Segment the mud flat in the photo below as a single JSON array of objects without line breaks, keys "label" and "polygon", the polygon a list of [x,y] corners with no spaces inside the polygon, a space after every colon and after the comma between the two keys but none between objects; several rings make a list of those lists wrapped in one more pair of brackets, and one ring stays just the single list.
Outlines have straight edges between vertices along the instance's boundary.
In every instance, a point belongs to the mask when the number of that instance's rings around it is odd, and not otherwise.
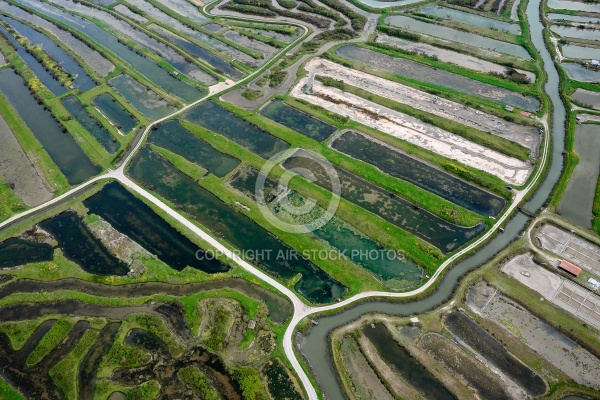
[{"label": "mud flat", "polygon": [[[600,390],[600,360],[589,352],[561,333],[534,316],[528,311],[518,304],[496,292],[487,302],[486,306],[482,313],[486,318],[499,324],[505,329],[515,335],[529,347],[545,358],[577,383]],[[476,289],[472,286],[469,291]]]},{"label": "mud flat", "polygon": [[462,341],[496,367],[506,376],[523,388],[530,396],[536,397],[543,394],[548,390],[545,381],[532,370],[513,355],[499,342],[484,329],[463,312],[459,311],[455,311],[447,316],[444,323],[449,330]]},{"label": "mud flat", "polygon": [[0,10],[5,11],[10,15],[29,22],[50,32],[83,60],[89,66],[102,77],[106,76],[114,70],[114,65],[99,53],[91,48],[84,42],[79,39],[69,32],[60,28],[56,25],[40,17],[20,8],[5,2],[0,2]]},{"label": "mud flat", "polygon": [[[430,57],[436,56],[441,61],[448,63],[452,63],[473,70],[490,73],[496,73],[505,74],[507,67],[466,54],[433,46],[422,42],[414,42],[399,38],[389,36],[384,34],[378,33],[375,42],[391,46],[404,50],[426,55]],[[514,69],[519,73],[525,75],[533,83],[536,79],[535,73],[519,69]]]},{"label": "mud flat", "polygon": [[0,152],[0,173],[8,183],[15,184],[13,190],[25,205],[33,207],[42,204],[49,200],[53,197],[53,193],[46,188],[46,183],[25,152],[2,116],[0,114],[0,143],[2,143],[2,152]]},{"label": "mud flat", "polygon": [[449,370],[476,391],[480,399],[499,400],[513,398],[505,389],[504,383],[482,363],[469,355],[460,347],[450,340],[436,333],[429,332],[423,335],[418,345],[433,356],[436,361],[441,363]]},{"label": "mud flat", "polygon": [[431,94],[382,78],[352,69],[347,68],[322,58],[318,58],[310,61],[304,68],[311,74],[329,77],[389,99],[408,105],[412,107],[504,138],[522,145],[530,150],[531,154],[536,154],[540,143],[540,129],[535,127],[519,125],[506,120]]},{"label": "mud flat", "polygon": [[424,22],[402,15],[394,15],[386,18],[384,23],[397,27],[457,42],[476,46],[482,48],[496,51],[522,58],[531,61],[531,57],[525,48],[519,45],[501,41],[472,33],[434,24]]},{"label": "mud flat", "polygon": [[403,58],[394,57],[372,50],[353,45],[343,45],[336,49],[336,55],[356,61],[374,69],[403,76],[430,84],[442,86],[449,89],[468,94],[494,102],[517,107],[529,111],[537,111],[541,105],[537,98],[515,92],[489,84],[478,81],[446,71],[428,66],[424,64]]},{"label": "mud flat", "polygon": [[335,88],[326,86],[316,81],[312,85],[310,95],[303,90],[309,78],[303,78],[291,91],[291,96],[304,100],[351,119],[355,121],[443,156],[457,161],[474,168],[490,173],[509,183],[519,186],[524,184],[533,170],[532,164],[499,153],[431,125],[425,124],[420,120]]},{"label": "mud flat", "polygon": [[600,137],[598,125],[588,124],[577,124],[575,131],[575,138],[574,149],[579,157],[579,161],[573,171],[559,205],[558,210],[560,214],[574,223],[588,229],[592,229],[592,220],[594,216],[592,212],[600,168],[600,160],[598,148],[600,150]]},{"label": "mud flat", "polygon": [[402,179],[431,192],[462,207],[485,216],[496,216],[504,207],[506,201],[502,198],[473,185],[421,160],[400,151],[384,143],[354,131],[345,131],[330,142],[330,147],[345,154],[370,164],[387,174]]}]

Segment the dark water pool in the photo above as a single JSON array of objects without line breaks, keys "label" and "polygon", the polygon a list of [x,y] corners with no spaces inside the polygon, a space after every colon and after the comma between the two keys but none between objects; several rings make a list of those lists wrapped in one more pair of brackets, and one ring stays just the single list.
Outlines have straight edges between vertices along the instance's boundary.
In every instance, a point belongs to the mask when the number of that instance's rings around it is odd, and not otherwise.
[{"label": "dark water pool", "polygon": [[226,272],[230,267],[216,260],[199,260],[195,255],[203,255],[205,252],[176,230],[158,215],[148,206],[125,189],[119,184],[114,182],[108,184],[99,192],[84,201],[85,206],[93,213],[99,215],[116,229],[138,243],[147,250],[156,255],[159,259],[178,271],[182,270],[187,266],[209,273]]},{"label": "dark water pool", "polygon": [[125,263],[116,258],[89,229],[84,223],[81,217],[73,211],[65,211],[40,223],[41,227],[52,234],[66,257],[80,266],[86,272],[98,275],[117,275],[124,276],[130,271]]},{"label": "dark water pool", "polygon": [[36,243],[18,238],[9,238],[0,243],[0,267],[3,268],[13,267],[30,263],[46,261],[51,261],[53,258],[53,249],[51,245]]},{"label": "dark water pool", "polygon": [[387,174],[402,179],[431,192],[443,198],[469,210],[485,216],[496,216],[504,207],[506,200],[500,197],[413,157],[391,148],[383,143],[373,140],[353,131],[346,131],[331,143],[331,147],[352,157],[371,164]]},{"label": "dark water pool", "polygon": [[232,156],[222,153],[203,140],[186,129],[176,119],[159,124],[151,133],[148,139],[149,142],[178,154],[190,161],[199,165],[218,177],[222,177],[226,175],[239,165],[240,161]]},{"label": "dark water pool", "polygon": [[60,125],[43,106],[37,103],[25,85],[21,77],[10,69],[0,70],[0,90],[12,105],[64,175],[71,185],[78,184],[101,172],[101,168],[93,164],[69,133],[62,133]]},{"label": "dark water pool", "polygon": [[[145,146],[129,166],[129,173],[138,181],[147,187],[153,186],[155,193],[165,198],[187,213],[217,236],[222,238],[237,249],[244,251],[248,258],[253,258],[255,264],[273,275],[285,280],[293,279],[297,274],[302,274],[302,278],[296,283],[296,289],[310,301],[321,303],[331,302],[341,297],[346,289],[304,257],[295,258],[285,256],[292,253],[293,249],[256,223],[245,214],[230,207],[219,198],[202,187],[155,152]],[[256,253],[265,250],[262,254]]]}]

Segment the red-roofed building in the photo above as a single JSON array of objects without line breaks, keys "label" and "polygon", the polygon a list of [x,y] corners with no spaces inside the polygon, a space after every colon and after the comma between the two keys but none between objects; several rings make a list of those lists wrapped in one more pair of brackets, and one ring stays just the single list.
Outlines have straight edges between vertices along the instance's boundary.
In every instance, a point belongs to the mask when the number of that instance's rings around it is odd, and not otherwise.
[{"label": "red-roofed building", "polygon": [[559,264],[559,268],[571,274],[576,277],[581,273],[582,269],[574,264],[571,263],[563,259]]}]

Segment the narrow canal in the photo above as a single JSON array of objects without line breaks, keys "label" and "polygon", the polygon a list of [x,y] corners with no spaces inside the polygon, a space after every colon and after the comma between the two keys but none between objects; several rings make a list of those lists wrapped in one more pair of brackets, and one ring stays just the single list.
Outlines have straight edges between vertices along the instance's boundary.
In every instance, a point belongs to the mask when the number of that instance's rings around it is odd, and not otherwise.
[{"label": "narrow canal", "polygon": [[[322,392],[327,399],[340,399],[344,397],[330,359],[328,335],[330,331],[346,324],[367,313],[382,313],[401,316],[423,313],[445,302],[451,297],[453,290],[463,275],[481,265],[516,238],[526,225],[530,218],[519,212],[506,224],[504,233],[497,236],[475,254],[455,265],[446,273],[433,294],[423,299],[406,303],[372,302],[362,304],[330,317],[319,319],[319,325],[312,328],[304,343],[301,347],[301,351],[308,360]],[[552,139],[553,143],[550,166],[546,173],[546,177],[531,200],[523,206],[532,213],[542,207],[560,176],[562,169],[565,131],[564,126],[566,112],[559,93],[559,75],[552,61],[551,55],[545,47],[543,37],[543,27],[539,10],[540,0],[530,0],[526,9],[526,14],[529,24],[533,43],[542,58],[548,78],[545,89],[553,109],[552,122]]]}]

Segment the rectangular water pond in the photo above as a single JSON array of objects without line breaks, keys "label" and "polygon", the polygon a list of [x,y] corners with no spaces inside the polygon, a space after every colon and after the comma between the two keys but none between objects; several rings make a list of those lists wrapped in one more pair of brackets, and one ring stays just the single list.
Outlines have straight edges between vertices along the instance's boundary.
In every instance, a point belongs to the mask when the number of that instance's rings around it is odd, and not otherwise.
[{"label": "rectangular water pond", "polygon": [[418,392],[428,399],[445,400],[457,399],[429,370],[420,363],[402,346],[396,341],[383,323],[378,323],[373,325],[365,325],[362,330],[364,334],[376,349],[382,359],[400,376]]},{"label": "rectangular water pond", "polygon": [[600,167],[600,126],[593,124],[577,124],[575,132],[575,137],[574,150],[579,157],[579,161],[572,173],[558,208],[558,212],[563,216],[578,225],[591,229],[593,216],[592,211]]},{"label": "rectangular water pond", "polygon": [[544,381],[537,373],[521,362],[514,355],[508,351],[506,347],[491,335],[480,325],[473,320],[463,311],[456,310],[446,317],[445,324],[449,331],[456,336],[512,380],[519,385],[532,397],[536,397],[541,395],[546,392],[546,385]]},{"label": "rectangular water pond", "polygon": [[600,92],[595,92],[589,91],[582,89],[577,89],[574,93],[570,95],[572,98],[582,104],[595,109],[600,110]]},{"label": "rectangular water pond", "polygon": [[556,25],[551,25],[551,31],[563,37],[572,38],[576,38],[590,40],[600,40],[600,30],[595,29],[591,27],[582,28],[574,26]]},{"label": "rectangular water pond", "polygon": [[114,65],[95,50],[69,32],[46,20],[25,10],[5,2],[0,2],[0,10],[6,11],[9,15],[29,22],[37,27],[42,28],[50,32],[61,42],[76,54],[89,66],[101,76],[104,77],[114,70]]},{"label": "rectangular water pond", "polygon": [[74,95],[70,95],[61,99],[61,103],[74,118],[103,146],[106,151],[112,154],[116,153],[120,147],[119,143],[97,119],[87,112],[79,100]]},{"label": "rectangular water pond", "polygon": [[128,111],[109,93],[104,93],[94,98],[92,102],[96,107],[107,119],[111,121],[118,130],[124,134],[129,134],[138,123],[138,120]]},{"label": "rectangular water pond", "polygon": [[293,107],[290,106],[281,100],[275,99],[262,109],[260,113],[270,119],[317,141],[323,141],[330,137],[335,132],[337,128],[322,121]]},{"label": "rectangular water pond", "polygon": [[600,13],[600,4],[589,2],[578,1],[562,0],[547,0],[547,6],[554,9],[561,9],[583,11]]},{"label": "rectangular water pond", "polygon": [[176,111],[177,110],[155,92],[148,89],[128,75],[118,75],[108,81],[110,85],[138,111],[149,119],[154,120],[162,118]]},{"label": "rectangular water pond", "polygon": [[[52,3],[58,4],[66,9],[94,19],[123,35],[135,42],[160,56],[177,70],[193,79],[201,80],[207,74],[193,63],[187,61],[184,56],[171,47],[129,24],[129,23],[121,19],[117,18],[113,15],[98,8],[92,7],[82,3],[69,0],[52,0]],[[200,97],[200,92],[194,87],[186,84],[191,97],[183,99],[190,102]],[[151,14],[151,6],[147,4],[141,7],[147,14]]]},{"label": "rectangular water pond", "polygon": [[0,26],[0,35],[2,35],[6,38],[16,51],[19,56],[31,70],[34,74],[54,95],[58,96],[64,94],[67,89],[56,79],[45,68],[35,57],[26,51],[24,47],[20,45],[18,41],[2,26]]},{"label": "rectangular water pond", "polygon": [[353,131],[347,131],[331,142],[331,147],[356,159],[369,163],[385,173],[404,180],[433,193],[460,206],[484,216],[495,216],[503,210],[506,201],[502,198],[431,165],[406,154],[383,143]]},{"label": "rectangular water pond", "polygon": [[[385,284],[389,289],[398,290],[413,286],[420,281],[422,273],[421,269],[408,259],[394,256],[375,241],[364,234],[348,223],[337,217],[333,216],[321,226],[323,220],[329,215],[325,209],[316,206],[307,212],[297,215],[287,211],[287,203],[300,208],[308,200],[295,191],[290,191],[286,196],[278,197],[278,200],[265,201],[267,207],[279,218],[286,223],[296,226],[300,226],[343,254],[351,261],[369,271]],[[251,199],[260,203],[267,198],[272,199],[277,192],[277,182],[261,174],[265,180],[264,199],[256,199],[255,188],[260,172],[249,166],[245,166],[236,172],[228,182],[232,187],[243,193]],[[370,257],[364,257],[364,254],[381,255]]]},{"label": "rectangular water pond", "polygon": [[22,23],[8,17],[0,16],[1,19],[16,29],[19,33],[27,38],[32,44],[41,46],[48,55],[58,62],[65,71],[74,77],[73,82],[74,86],[83,92],[96,87],[95,81],[90,77],[82,66],[47,36]]},{"label": "rectangular water pond", "polygon": [[594,47],[584,46],[580,46],[572,44],[564,44],[561,49],[564,57],[570,58],[587,60],[592,59],[600,59],[600,48]]},{"label": "rectangular water pond", "polygon": [[[472,227],[463,227],[452,224],[408,201],[344,169],[337,167],[333,170],[329,167],[325,168],[318,162],[313,154],[300,149],[281,163],[285,169],[296,169],[295,172],[305,177],[327,190],[332,191],[332,177],[338,176],[340,184],[340,196],[408,232],[430,243],[444,253],[451,252],[462,246],[484,232],[486,224],[480,223]],[[310,179],[308,174],[313,174],[314,179]]]},{"label": "rectangular water pond", "polygon": [[589,69],[584,66],[580,64],[564,62],[560,64],[570,78],[582,82],[600,82],[600,71]]},{"label": "rectangular water pond", "polygon": [[[243,74],[235,68],[228,62],[207,50],[159,26],[153,24],[148,27],[165,38],[184,49],[192,55],[203,60],[220,72],[223,72],[235,79],[242,78]],[[206,85],[211,85],[217,82],[216,78],[215,78],[205,80]]]},{"label": "rectangular water pond", "polygon": [[547,14],[548,19],[555,21],[569,21],[585,23],[590,24],[600,24],[600,18],[596,18],[587,16],[583,16],[564,14],[552,13]]},{"label": "rectangular water pond", "polygon": [[222,177],[226,175],[238,166],[240,162],[238,159],[223,153],[217,150],[209,144],[183,127],[177,119],[159,124],[149,135],[148,142],[178,154],[190,161],[199,165],[218,177]]},{"label": "rectangular water pond", "polygon": [[512,105],[528,111],[537,111],[541,105],[537,98],[515,92],[489,84],[481,82],[456,74],[400,57],[396,58],[379,52],[354,45],[344,45],[336,49],[336,54],[342,57],[360,62],[372,68],[439,86],[444,87],[491,101],[507,105]]},{"label": "rectangular water pond", "polygon": [[67,211],[43,221],[39,224],[41,228],[49,232],[57,241],[65,256],[70,260],[77,264],[85,271],[92,274],[101,275],[115,275],[124,276],[129,272],[129,268],[106,248],[99,238],[96,237],[84,223],[81,217],[75,211]]},{"label": "rectangular water pond", "polygon": [[425,22],[401,15],[394,15],[386,18],[385,23],[392,26],[440,38],[470,45],[485,49],[492,50],[529,60],[532,58],[525,48],[519,45],[498,40],[460,30]]},{"label": "rectangular water pond", "polygon": [[449,19],[458,22],[483,28],[502,31],[517,35],[520,34],[520,28],[518,24],[511,23],[491,18],[484,17],[479,15],[451,8],[448,8],[440,6],[432,6],[421,9],[420,12],[444,19]]},{"label": "rectangular water pond", "polygon": [[108,222],[117,230],[129,237],[171,267],[179,271],[183,270],[187,266],[209,273],[225,272],[229,270],[228,266],[217,260],[204,257],[205,252],[175,229],[158,215],[148,206],[125,189],[117,181],[108,184],[99,192],[84,201],[84,205],[88,208],[90,213],[98,215]]},{"label": "rectangular water pond", "polygon": [[129,171],[132,177],[147,187],[153,187],[155,193],[163,197],[191,216],[214,234],[220,237],[235,248],[242,251],[251,262],[275,276],[285,280],[293,279],[297,274],[303,275],[295,285],[296,290],[311,302],[326,303],[337,301],[345,292],[345,288],[304,257],[289,257],[285,255],[294,254],[294,250],[256,223],[245,214],[230,207],[219,198],[202,187],[155,152],[146,146],[130,164]]},{"label": "rectangular water pond", "polygon": [[51,261],[53,258],[53,247],[47,244],[31,242],[20,238],[9,238],[0,243],[0,268],[9,268],[36,262]]},{"label": "rectangular water pond", "polygon": [[280,152],[289,148],[289,144],[252,124],[211,101],[207,101],[195,107],[184,115],[183,118],[193,123],[219,134],[264,158],[267,159]]},{"label": "rectangular water pond", "polygon": [[44,109],[32,96],[21,77],[10,69],[0,70],[0,90],[12,105],[64,175],[71,185],[76,185],[101,172],[101,168],[93,164],[69,133],[61,131],[62,127],[51,115],[49,111]]},{"label": "rectangular water pond", "polygon": [[170,93],[186,101],[192,101],[198,98],[203,94],[200,91],[184,82],[179,80],[171,75],[168,71],[158,65],[153,61],[131,50],[125,45],[119,42],[117,38],[99,27],[92,22],[59,9],[48,4],[33,0],[22,0],[20,3],[44,14],[81,32],[90,37],[115,54],[159,87]]}]

